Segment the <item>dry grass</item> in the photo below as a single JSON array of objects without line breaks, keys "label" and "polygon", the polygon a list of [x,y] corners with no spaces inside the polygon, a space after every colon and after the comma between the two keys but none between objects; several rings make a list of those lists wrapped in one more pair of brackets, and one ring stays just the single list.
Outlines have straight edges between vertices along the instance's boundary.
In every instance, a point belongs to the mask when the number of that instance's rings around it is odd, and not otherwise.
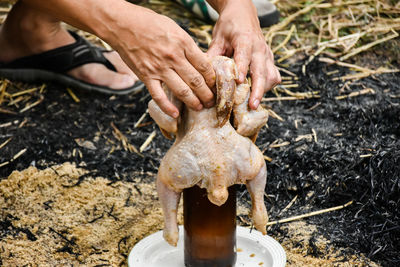
[{"label": "dry grass", "polygon": [[[340,60],[346,60],[374,46],[399,36],[398,32],[400,29],[400,6],[397,2],[396,6],[393,1],[356,0],[340,1],[313,1],[313,4],[309,4],[309,1],[295,1],[279,0],[275,2],[281,12],[284,19],[278,24],[264,30],[266,40],[280,57],[279,61],[289,58],[299,52],[303,51],[310,55],[324,55],[336,58]],[[279,46],[279,50],[274,48]]]},{"label": "dry grass", "polygon": [[[399,39],[400,23],[400,2],[391,0],[353,0],[311,1],[299,0],[295,1],[283,0],[273,0],[280,11],[282,19],[279,23],[271,27],[262,29],[266,40],[276,56],[276,63],[282,72],[294,77],[294,74],[287,70],[290,63],[304,57],[308,57],[303,67],[303,74],[306,74],[308,64],[317,56],[322,56],[326,58],[325,63],[336,64],[351,69],[353,73],[344,77],[335,77],[339,79],[355,81],[370,75],[389,72],[398,72],[398,69],[384,62],[376,69],[371,69],[366,66],[357,66],[348,63],[360,53],[367,51],[376,46],[393,39]],[[148,0],[140,4],[185,24],[196,37],[198,44],[210,45],[211,39],[212,25],[198,19],[190,12],[173,1]],[[0,87],[0,104],[2,108],[0,112],[5,113],[10,111],[3,105],[14,106],[21,102],[27,102],[27,96],[38,93],[34,91],[27,91],[25,97],[19,97],[6,93],[10,83],[7,82]],[[95,36],[79,31],[83,36],[89,40],[110,50],[109,45]],[[0,24],[4,21],[5,17],[11,6],[3,4],[0,10]],[[400,49],[395,45],[397,50],[392,52],[392,56],[400,56]],[[288,100],[299,98],[288,95]],[[33,101],[28,106],[37,102]]]}]

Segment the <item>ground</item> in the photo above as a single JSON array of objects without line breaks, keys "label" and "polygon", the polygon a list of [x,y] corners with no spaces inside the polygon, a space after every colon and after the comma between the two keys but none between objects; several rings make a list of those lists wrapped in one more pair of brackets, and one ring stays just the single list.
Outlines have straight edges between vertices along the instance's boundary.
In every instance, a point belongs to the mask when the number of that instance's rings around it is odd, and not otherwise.
[{"label": "ground", "polygon": [[[332,56],[339,51],[328,48],[318,56],[314,50],[300,52],[279,63],[283,80],[282,85],[266,95],[262,104],[270,110],[269,128],[263,127],[256,143],[266,156],[268,175],[265,201],[272,221],[351,203],[347,207],[300,220],[268,226],[268,234],[280,242],[286,250],[289,266],[397,266],[400,262],[399,254],[400,240],[399,196],[400,186],[400,92],[399,57],[400,38],[395,37],[358,54],[345,62]],[[147,235],[162,229],[163,224],[154,182],[160,160],[172,143],[164,138],[146,112],[146,105],[151,98],[145,89],[136,95],[120,96],[108,96],[79,91],[54,84],[25,84],[3,80],[0,85],[0,265],[9,266],[37,265],[44,266],[68,265],[111,266],[126,265],[126,258],[133,245]],[[191,32],[201,47],[206,47],[211,27],[194,20],[174,18],[186,29]],[[238,224],[251,227],[248,211],[250,198],[244,187],[239,187]],[[287,49],[276,50],[277,62],[288,54],[304,32],[298,31],[299,38],[292,38]],[[146,4],[161,12],[167,5],[154,1]],[[309,21],[308,28],[313,22],[313,17],[304,15],[301,21]],[[290,33],[288,24],[287,28],[282,28],[283,38]],[[358,47],[371,42],[369,35]],[[286,1],[279,1],[282,12]],[[146,140],[152,141],[143,147]]]}]

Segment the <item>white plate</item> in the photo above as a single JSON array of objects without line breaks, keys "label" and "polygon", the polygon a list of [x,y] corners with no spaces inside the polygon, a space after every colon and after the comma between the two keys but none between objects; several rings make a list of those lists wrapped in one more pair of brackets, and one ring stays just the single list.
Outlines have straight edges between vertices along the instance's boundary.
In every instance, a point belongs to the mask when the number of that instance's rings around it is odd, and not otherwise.
[{"label": "white plate", "polygon": [[[237,259],[235,267],[284,267],[286,263],[286,255],[284,250],[280,244],[271,237],[263,235],[254,229],[250,232],[250,229],[238,226],[237,229]],[[184,267],[183,226],[179,226],[179,239],[177,247],[170,246],[162,237],[162,231],[157,232],[145,238],[136,244],[129,254],[128,263],[128,267]]]}]

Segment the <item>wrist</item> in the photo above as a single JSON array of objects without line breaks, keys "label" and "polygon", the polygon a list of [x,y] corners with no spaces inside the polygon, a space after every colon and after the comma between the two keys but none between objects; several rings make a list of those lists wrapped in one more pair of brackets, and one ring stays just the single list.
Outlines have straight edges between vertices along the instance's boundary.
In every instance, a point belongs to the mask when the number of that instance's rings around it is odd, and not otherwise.
[{"label": "wrist", "polygon": [[135,6],[123,0],[103,0],[99,1],[99,5],[96,5],[91,11],[89,16],[92,17],[89,27],[91,32],[111,45],[118,41],[118,35],[122,27],[126,24],[126,20],[129,15],[128,13],[130,12],[132,17],[136,17],[135,10]]},{"label": "wrist", "polygon": [[232,10],[242,12],[242,8],[244,7],[248,10],[248,7],[252,7],[256,13],[256,11],[253,2],[250,0],[207,0],[214,9],[221,15],[227,11],[231,11]]},{"label": "wrist", "polygon": [[93,33],[100,38],[105,41],[118,51],[119,46],[129,46],[130,44],[121,43],[120,40],[129,35],[129,39],[133,40],[138,37],[136,33],[146,32],[148,29],[149,18],[157,14],[156,13],[146,8],[135,5],[124,0],[119,1],[103,1],[108,3],[108,5],[96,8],[97,10],[92,12],[92,16],[96,17],[92,30]]},{"label": "wrist", "polygon": [[247,32],[260,30],[258,17],[256,8],[251,0],[229,0],[227,5],[223,9],[220,14],[219,20],[218,20],[220,24],[233,25],[230,27],[236,28],[237,31],[241,29]]}]

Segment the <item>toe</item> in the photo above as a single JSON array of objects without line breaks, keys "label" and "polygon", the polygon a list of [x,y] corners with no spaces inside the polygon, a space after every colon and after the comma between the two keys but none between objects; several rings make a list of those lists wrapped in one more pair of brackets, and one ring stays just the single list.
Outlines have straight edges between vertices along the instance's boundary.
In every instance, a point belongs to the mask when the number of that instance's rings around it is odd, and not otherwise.
[{"label": "toe", "polygon": [[[135,74],[125,63],[121,58],[119,54],[115,51],[111,51],[113,52],[108,52],[104,53],[104,56],[114,65],[116,69],[119,74],[123,74],[123,76],[119,75],[115,75],[117,79],[113,82],[113,86],[111,85],[110,84],[110,88],[117,89],[123,89],[132,86],[135,82],[139,80],[139,79]],[[114,75],[116,73],[114,72],[110,72]]]},{"label": "toe", "polygon": [[110,77],[110,81],[113,80],[107,86],[113,89],[123,89],[128,88],[134,85],[135,81],[133,76],[128,74],[122,74],[116,73],[118,74],[111,74]]}]

